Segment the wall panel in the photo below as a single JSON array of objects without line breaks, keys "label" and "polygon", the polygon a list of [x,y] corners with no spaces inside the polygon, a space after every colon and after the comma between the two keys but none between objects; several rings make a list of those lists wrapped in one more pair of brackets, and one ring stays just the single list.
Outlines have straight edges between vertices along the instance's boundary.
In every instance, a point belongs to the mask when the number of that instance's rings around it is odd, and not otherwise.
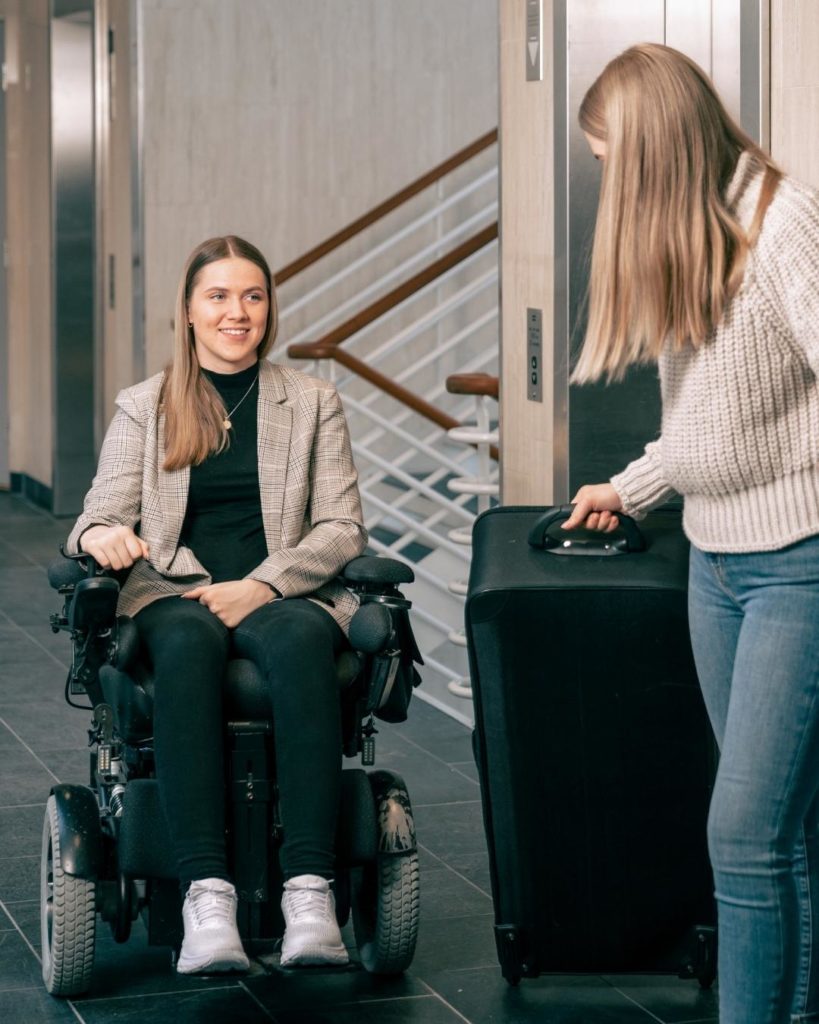
[{"label": "wall panel", "polygon": [[51,248],[49,151],[50,114],[48,0],[0,0],[0,16],[5,18],[6,108],[8,308],[9,349],[8,354],[10,469],[33,487],[35,496],[48,498],[41,489],[51,487],[52,467],[51,434],[49,420],[52,403],[51,372]]},{"label": "wall panel", "polygon": [[771,9],[771,151],[773,156],[791,174],[819,188],[819,11],[815,0],[772,0]]},{"label": "wall panel", "polygon": [[274,266],[281,266],[497,124],[497,29],[495,0],[416,0],[411,4],[364,0],[339,5],[321,0],[242,0],[241,5],[215,0],[138,0],[141,102],[144,113],[145,346],[147,372],[155,371],[168,359],[174,290],[182,262],[190,248],[209,235],[230,232],[246,235],[264,250]]}]

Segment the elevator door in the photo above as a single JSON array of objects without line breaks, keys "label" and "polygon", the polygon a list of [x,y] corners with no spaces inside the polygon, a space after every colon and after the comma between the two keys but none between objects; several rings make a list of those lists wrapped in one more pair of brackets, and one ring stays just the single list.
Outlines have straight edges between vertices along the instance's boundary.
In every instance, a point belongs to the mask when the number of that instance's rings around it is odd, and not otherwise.
[{"label": "elevator door", "polygon": [[[6,263],[7,242],[6,207],[6,141],[5,102],[5,73],[3,87],[0,91],[0,299],[0,489],[7,489],[10,484],[9,433],[9,397],[8,393],[9,363],[7,284]],[[0,18],[0,53],[5,61],[5,22]]]},{"label": "elevator door", "polygon": [[78,513],[94,472],[95,257],[93,15],[93,0],[52,0],[50,28],[51,35],[52,171],[54,325],[53,330],[53,512],[62,515]]}]

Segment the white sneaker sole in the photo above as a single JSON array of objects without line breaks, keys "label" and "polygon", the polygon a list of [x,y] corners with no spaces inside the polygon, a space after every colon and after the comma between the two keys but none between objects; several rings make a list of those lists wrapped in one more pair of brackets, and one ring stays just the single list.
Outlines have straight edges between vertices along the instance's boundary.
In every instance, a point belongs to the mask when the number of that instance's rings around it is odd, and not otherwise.
[{"label": "white sneaker sole", "polygon": [[249,968],[249,960],[244,953],[229,951],[223,951],[196,959],[180,956],[176,966],[177,973],[182,974],[211,973],[246,972]]},{"label": "white sneaker sole", "polygon": [[280,963],[282,967],[299,966],[336,965],[341,966],[349,963],[349,954],[343,945],[334,947],[315,944],[317,945],[307,945],[293,953],[287,953],[283,951]]}]

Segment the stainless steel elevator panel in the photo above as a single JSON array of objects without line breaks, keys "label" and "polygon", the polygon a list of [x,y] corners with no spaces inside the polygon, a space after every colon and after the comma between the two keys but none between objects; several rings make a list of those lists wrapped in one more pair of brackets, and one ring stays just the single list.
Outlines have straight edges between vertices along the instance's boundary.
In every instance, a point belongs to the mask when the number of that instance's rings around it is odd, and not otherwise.
[{"label": "stainless steel elevator panel", "polygon": [[[0,91],[0,244],[2,248],[0,255],[0,488],[8,488],[10,484],[9,421],[9,396],[8,392],[9,368],[7,279],[6,264],[7,230],[6,207],[6,142],[5,86]],[[5,54],[5,21],[0,19],[0,54]]]},{"label": "stainless steel elevator panel", "polygon": [[93,34],[93,0],[52,0],[51,20],[53,280],[54,310],[53,341],[53,511],[57,514],[73,514],[80,510],[94,471],[95,284],[95,204]]},{"label": "stainless steel elevator panel", "polygon": [[[767,18],[764,0],[563,0],[566,33],[555,32],[556,62],[568,54],[565,119],[558,110],[555,146],[555,180],[566,179],[567,189],[556,189],[556,203],[566,203],[567,217],[556,216],[557,232],[566,222],[565,237],[556,237],[556,253],[566,253],[566,261],[556,260],[555,295],[566,294],[567,309],[555,315],[555,383],[557,407],[566,408],[565,423],[556,423],[556,454],[564,454],[568,464],[555,468],[555,501],[568,500],[582,483],[603,481],[641,453],[645,443],[658,435],[660,418],[659,390],[654,369],[633,369],[622,384],[569,387],[567,367],[579,349],[584,333],[588,272],[601,169],[591,155],[576,118],[583,95],[610,58],[637,42],[661,42],[686,52],[709,73],[730,112],[754,139],[767,143],[767,107],[765,103]],[[562,19],[556,10],[555,30]]]}]

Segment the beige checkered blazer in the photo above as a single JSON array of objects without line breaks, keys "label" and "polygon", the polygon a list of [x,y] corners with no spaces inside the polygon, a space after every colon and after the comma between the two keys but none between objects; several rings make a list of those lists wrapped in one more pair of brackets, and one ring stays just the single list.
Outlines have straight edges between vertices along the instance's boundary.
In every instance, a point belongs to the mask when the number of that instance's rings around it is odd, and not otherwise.
[{"label": "beige checkered blazer", "polygon": [[[345,630],[357,605],[356,599],[334,580],[341,567],[362,552],[367,540],[345,416],[335,386],[286,367],[262,361],[259,379],[258,414],[258,449],[260,496],[268,556],[249,576],[274,586],[285,597],[309,596],[323,604]],[[136,562],[121,591],[118,612],[131,615],[158,598],[178,594],[211,580],[191,550],[178,544],[188,498],[190,468],[164,472],[164,417],[158,410],[161,373],[118,394],[116,412],[103,443],[97,473],[67,543],[68,553],[77,553],[80,534],[90,526],[126,524],[136,529],[149,547],[149,559]]]}]

